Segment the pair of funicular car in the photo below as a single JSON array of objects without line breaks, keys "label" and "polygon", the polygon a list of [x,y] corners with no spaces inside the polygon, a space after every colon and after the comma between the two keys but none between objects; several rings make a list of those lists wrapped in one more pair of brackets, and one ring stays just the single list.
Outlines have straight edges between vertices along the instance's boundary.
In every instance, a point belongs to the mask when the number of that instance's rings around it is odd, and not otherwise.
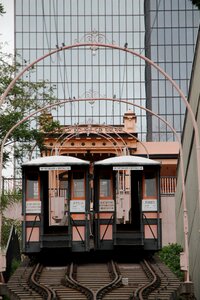
[{"label": "pair of funicular car", "polygon": [[70,156],[46,156],[29,161],[22,166],[23,176],[23,252],[28,255],[50,249],[65,249],[72,252],[107,251],[127,247],[131,249],[158,250],[161,246],[161,230],[159,180],[160,168],[160,162],[137,156],[116,156],[92,163]]}]

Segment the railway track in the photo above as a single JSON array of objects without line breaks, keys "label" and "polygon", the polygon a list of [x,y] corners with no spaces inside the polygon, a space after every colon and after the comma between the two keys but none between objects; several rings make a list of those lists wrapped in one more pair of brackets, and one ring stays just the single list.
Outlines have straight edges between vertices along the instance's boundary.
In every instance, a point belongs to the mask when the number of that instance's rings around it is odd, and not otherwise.
[{"label": "railway track", "polygon": [[73,262],[66,266],[53,267],[51,266],[45,266],[39,263],[33,266],[19,267],[7,284],[7,294],[11,300],[20,299],[24,300],[41,299],[53,300],[60,299],[80,300],[84,299],[95,300],[125,300],[166,299],[174,299],[180,284],[178,280],[165,265],[160,262],[155,260],[151,262],[144,260],[138,263],[118,263],[111,261],[104,263],[86,263],[75,264]]}]

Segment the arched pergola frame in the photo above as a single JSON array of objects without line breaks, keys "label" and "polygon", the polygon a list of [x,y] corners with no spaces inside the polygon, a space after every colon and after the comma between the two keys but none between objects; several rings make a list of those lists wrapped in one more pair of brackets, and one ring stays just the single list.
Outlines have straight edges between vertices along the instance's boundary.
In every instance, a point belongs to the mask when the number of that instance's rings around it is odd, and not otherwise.
[{"label": "arched pergola frame", "polygon": [[[163,118],[152,111],[146,108],[134,103],[125,100],[109,98],[83,98],[79,99],[75,99],[74,101],[106,101],[112,101],[124,103],[132,106],[137,107],[148,112],[162,121],[170,128],[175,135],[179,145],[180,155],[181,178],[183,194],[182,201],[183,199],[183,213],[184,235],[185,247],[186,265],[187,263],[186,270],[186,282],[189,282],[189,259],[188,236],[188,216],[186,198],[186,194],[184,178],[183,152],[181,142],[178,134],[174,128]],[[16,128],[21,124],[37,114],[42,112],[55,106],[58,106],[65,103],[69,103],[72,101],[67,99],[68,100],[59,101],[56,103],[50,104],[36,111],[35,111],[21,120],[10,129],[5,136],[3,140],[1,145],[0,156],[0,179],[2,185],[2,171],[3,155],[3,151],[5,143],[8,137],[13,131]],[[1,229],[0,231],[0,239],[1,237]],[[0,228],[1,226],[1,221],[0,223]]]},{"label": "arched pergola frame", "polygon": [[[13,87],[19,78],[34,65],[48,57],[58,52],[70,49],[81,47],[90,47],[90,49],[101,48],[109,48],[126,52],[138,57],[143,60],[149,64],[161,73],[172,85],[178,93],[180,95],[181,99],[184,103],[191,118],[192,123],[194,131],[195,144],[196,148],[197,166],[198,189],[199,209],[200,207],[200,140],[198,127],[195,116],[190,105],[187,100],[183,92],[172,78],[160,67],[151,60],[145,56],[141,54],[136,52],[135,50],[129,49],[125,47],[121,47],[117,45],[101,43],[91,43],[85,42],[83,43],[78,43],[71,45],[61,47],[57,49],[53,50],[29,64],[14,78],[3,93],[0,98],[0,106],[3,104],[5,99],[9,92]],[[188,248],[188,240],[187,243],[186,252],[187,260],[187,266],[186,271],[187,277],[186,281],[190,282],[189,281],[189,270],[188,255],[189,257]],[[1,146],[1,162],[2,160],[3,153],[2,149],[5,143],[6,142],[3,141],[7,139],[8,135],[6,135],[2,142]],[[0,188],[1,190],[2,180],[2,163],[0,169],[0,175],[1,179]],[[183,170],[181,175],[184,176],[184,168]],[[187,224],[186,228],[188,232],[188,225]],[[186,198],[183,202],[186,204]],[[133,102],[128,104],[133,105]],[[184,179],[183,184],[185,187]],[[184,194],[182,198],[185,198]],[[114,99],[111,100],[114,101]],[[181,170],[183,166],[182,165]],[[185,225],[184,228],[185,231]],[[1,219],[0,222],[1,224]]]}]

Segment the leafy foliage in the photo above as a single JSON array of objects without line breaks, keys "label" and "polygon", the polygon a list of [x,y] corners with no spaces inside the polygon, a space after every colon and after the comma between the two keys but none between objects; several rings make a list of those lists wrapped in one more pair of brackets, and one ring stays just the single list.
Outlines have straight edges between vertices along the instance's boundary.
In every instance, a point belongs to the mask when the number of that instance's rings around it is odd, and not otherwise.
[{"label": "leafy foliage", "polygon": [[12,262],[11,269],[11,274],[10,275],[14,274],[14,273],[20,265],[21,262],[18,260],[14,259]]},{"label": "leafy foliage", "polygon": [[[48,82],[42,81],[36,82],[30,78],[34,75],[35,69],[30,69],[27,77],[19,79],[10,91],[7,96],[4,103],[0,108],[0,141],[4,138],[7,132],[17,123],[33,112],[51,103],[55,100],[52,87],[50,86]],[[13,144],[15,148],[14,151],[14,155],[20,164],[22,158],[26,152],[30,151],[35,141],[41,150],[43,147],[43,133],[35,129],[39,126],[39,117],[36,117],[34,121],[30,121],[29,119],[18,126],[13,131],[6,142],[6,144]],[[17,61],[18,57],[13,58],[12,55],[7,55],[0,51],[0,74],[2,74],[0,78],[0,94],[2,94],[14,78],[15,74],[19,73],[21,66]],[[45,125],[49,131],[56,130],[59,126],[59,122],[51,120]],[[10,157],[10,153],[5,150],[3,158],[4,160],[4,167]]]},{"label": "leafy foliage", "polygon": [[176,244],[169,244],[168,246],[164,246],[162,249],[158,254],[160,258],[175,274],[179,279],[183,280],[183,274],[181,270],[180,269],[180,252],[184,251],[183,250],[181,246],[175,243]]},{"label": "leafy foliage", "polygon": [[2,238],[1,243],[2,247],[6,247],[9,237],[12,225],[14,225],[16,229],[17,233],[20,239],[22,235],[22,226],[21,221],[8,218],[5,218],[3,215],[2,220]]},{"label": "leafy foliage", "polygon": [[[19,237],[21,237],[21,233],[22,229],[21,221],[12,219],[10,218],[6,218],[3,214],[2,221],[2,246],[5,247],[6,247],[10,232],[12,225],[16,226],[15,227]],[[2,194],[1,197],[1,210],[4,211],[5,209],[9,209],[14,203],[22,202],[22,193],[21,189],[15,189],[17,190],[10,191]]]},{"label": "leafy foliage", "polygon": [[191,0],[194,5],[198,7],[199,11],[200,9],[200,0]]},{"label": "leafy foliage", "polygon": [[5,13],[4,8],[2,3],[0,3],[0,16],[1,16]]},{"label": "leafy foliage", "polygon": [[9,207],[11,205],[15,203],[21,202],[22,200],[22,191],[18,189],[19,190],[8,191],[10,192],[4,193],[2,194],[1,199],[1,207],[2,211]]}]

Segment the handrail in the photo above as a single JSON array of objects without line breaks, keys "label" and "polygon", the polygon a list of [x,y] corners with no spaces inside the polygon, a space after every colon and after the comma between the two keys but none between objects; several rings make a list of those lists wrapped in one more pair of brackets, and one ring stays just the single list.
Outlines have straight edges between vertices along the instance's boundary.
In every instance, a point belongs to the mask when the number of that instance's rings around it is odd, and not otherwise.
[{"label": "handrail", "polygon": [[144,213],[142,213],[142,214],[146,221],[148,226],[149,226],[149,228],[153,236],[155,241],[157,240],[154,233],[148,220],[148,219]]},{"label": "handrail", "polygon": [[39,217],[40,220],[40,216],[41,215],[37,214],[34,219],[33,223],[29,237],[27,243],[28,245],[30,243],[30,239],[32,235],[34,227],[35,227],[35,225],[37,217]]},{"label": "handrail", "polygon": [[102,237],[100,241],[101,242],[102,242],[108,229],[109,224],[110,226],[111,221],[113,218],[114,214],[112,214],[107,224],[106,228]]}]

